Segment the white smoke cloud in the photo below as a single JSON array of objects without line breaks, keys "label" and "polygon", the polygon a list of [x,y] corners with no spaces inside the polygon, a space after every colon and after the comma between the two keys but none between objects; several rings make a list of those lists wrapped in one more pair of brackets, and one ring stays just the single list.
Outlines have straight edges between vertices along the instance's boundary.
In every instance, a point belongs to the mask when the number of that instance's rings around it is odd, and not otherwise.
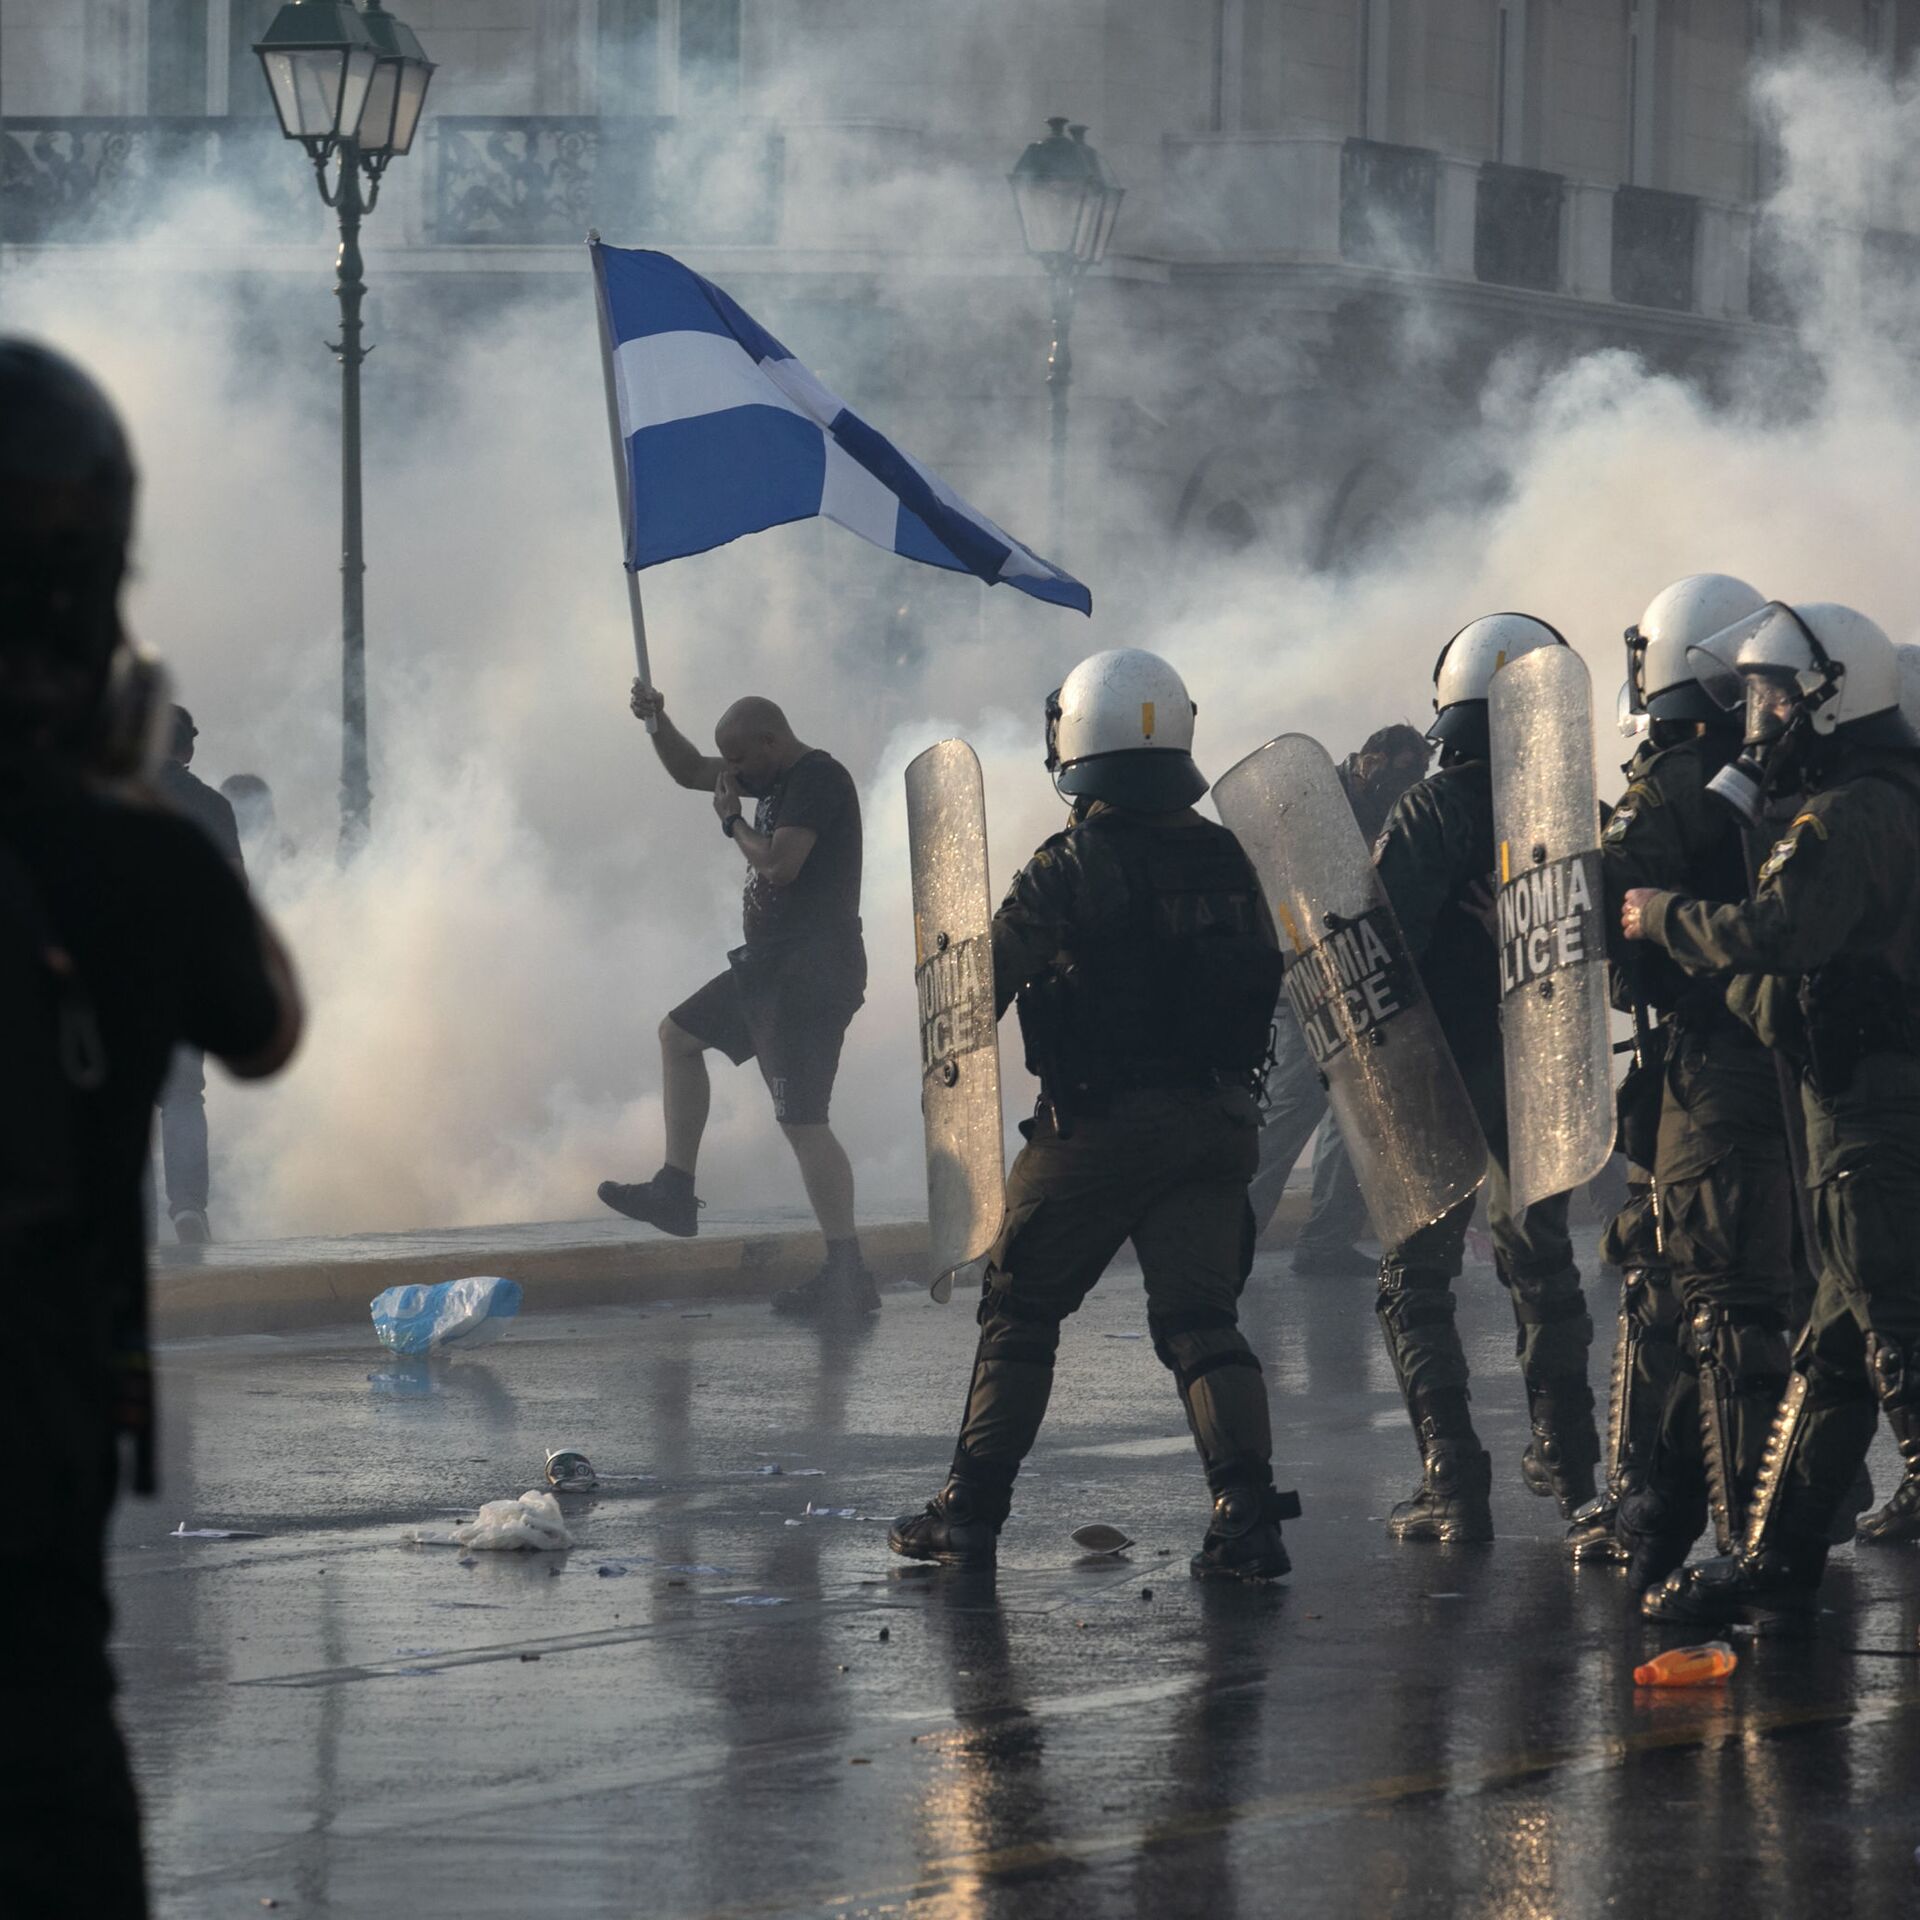
[{"label": "white smoke cloud", "polygon": [[[337,440],[322,250],[303,305],[180,271],[178,244],[221,229],[204,193],[143,259],[45,261],[0,280],[0,325],[49,337],[96,369],[130,416],[146,476],[135,625],[172,660],[201,727],[202,773],[264,772],[298,851],[264,882],[300,958],[314,1010],[309,1044],[280,1083],[211,1093],[221,1232],[338,1232],[592,1213],[599,1178],[644,1176],[660,1159],[655,1026],[737,943],[741,865],[701,798],[670,785],[624,705],[631,666],[585,257],[576,293],[518,301],[426,340],[375,252],[377,352],[367,369],[369,578],[376,844],[344,873],[332,861],[337,815]],[[1164,503],[1082,466],[1067,564],[1084,560],[1097,600],[1093,623],[960,578],[909,569],[821,523],[780,530],[644,575],[657,678],[696,739],[740,692],[766,692],[861,778],[866,809],[870,1001],[851,1032],[834,1112],[870,1207],[913,1205],[921,1189],[901,770],[932,739],[964,731],[986,762],[995,889],[1061,815],[1039,766],[1041,697],[1096,646],[1154,644],[1186,673],[1200,707],[1200,758],[1215,773],[1277,731],[1309,731],[1340,753],[1382,722],[1425,715],[1438,646],[1474,614],[1514,606],[1553,619],[1589,659],[1603,716],[1620,676],[1619,632],[1668,579],[1704,567],[1744,573],[1772,595],[1851,600],[1904,639],[1920,628],[1907,525],[1920,482],[1914,375],[1867,305],[1843,228],[1908,204],[1920,106],[1841,63],[1801,61],[1765,82],[1787,159],[1777,210],[1815,230],[1805,324],[1718,403],[1613,351],[1542,377],[1521,353],[1488,381],[1476,430],[1447,450],[1437,504],[1350,571],[1316,574],[1265,547],[1202,566],[1169,550]],[[1040,376],[1011,400],[979,375],[981,338],[1002,323],[1006,294],[875,253],[886,298],[786,314],[741,297],[856,407],[893,350],[874,310],[905,312],[952,357],[914,383],[954,399],[872,407],[875,418],[994,516],[1045,548]],[[700,1187],[720,1206],[798,1204],[802,1190],[754,1072],[719,1065]],[[964,206],[964,233],[1003,247],[974,180],[936,166],[917,182],[823,161],[853,225],[878,239]],[[1101,340],[1101,385],[1161,401],[1195,376],[1173,317]],[[918,664],[884,667],[880,630],[902,594],[921,620]],[[1251,339],[1237,364],[1258,369],[1271,348]]]}]

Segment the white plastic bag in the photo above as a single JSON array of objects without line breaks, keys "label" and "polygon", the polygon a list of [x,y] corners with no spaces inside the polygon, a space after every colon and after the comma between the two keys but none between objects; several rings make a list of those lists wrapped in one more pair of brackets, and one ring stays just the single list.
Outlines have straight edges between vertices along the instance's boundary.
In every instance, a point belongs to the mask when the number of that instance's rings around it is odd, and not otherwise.
[{"label": "white plastic bag", "polygon": [[573,1545],[555,1497],[544,1489],[527,1491],[516,1500],[489,1501],[481,1506],[476,1519],[451,1529],[451,1542],[473,1551],[560,1550]]},{"label": "white plastic bag", "polygon": [[524,1294],[516,1281],[495,1276],[476,1276],[425,1286],[402,1286],[385,1290],[370,1303],[374,1328],[383,1345],[400,1354],[421,1354],[455,1342],[470,1346],[501,1337],[520,1308]]}]

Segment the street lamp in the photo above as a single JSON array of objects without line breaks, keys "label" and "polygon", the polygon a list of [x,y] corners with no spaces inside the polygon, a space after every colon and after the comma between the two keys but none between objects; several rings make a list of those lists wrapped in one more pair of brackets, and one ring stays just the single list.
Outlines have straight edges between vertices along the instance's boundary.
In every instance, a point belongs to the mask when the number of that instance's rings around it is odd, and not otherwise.
[{"label": "street lamp", "polygon": [[360,219],[374,208],[386,166],[411,148],[433,68],[412,30],[371,0],[363,13],[348,0],[287,0],[255,47],[285,136],[302,144],[313,163],[322,201],[338,211],[340,236],[336,290],[341,312],[341,340],[332,347],[342,367],[342,686],[341,857],[350,857],[368,838],[371,808],[367,724],[360,430],[360,367],[368,351],[362,343],[363,261],[359,244]]},{"label": "street lamp", "polygon": [[1026,147],[1009,178],[1026,248],[1047,270],[1051,292],[1052,336],[1048,358],[1051,429],[1051,543],[1055,560],[1061,557],[1065,534],[1068,395],[1071,377],[1070,328],[1079,282],[1087,270],[1103,261],[1124,194],[1085,137],[1087,129],[1060,116],[1048,118],[1049,136]]}]

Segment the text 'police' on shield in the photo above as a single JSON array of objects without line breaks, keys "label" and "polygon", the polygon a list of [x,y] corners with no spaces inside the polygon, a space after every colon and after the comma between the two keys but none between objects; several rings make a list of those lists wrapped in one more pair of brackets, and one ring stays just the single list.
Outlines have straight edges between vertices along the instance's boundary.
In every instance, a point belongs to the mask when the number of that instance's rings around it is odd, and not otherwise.
[{"label": "text 'police' on shield", "polygon": [[923,1074],[953,1058],[994,1042],[996,1033],[992,948],[989,938],[977,936],[935,951],[916,971],[921,1030]]},{"label": "text 'police' on shield", "polygon": [[1398,958],[1380,909],[1375,908],[1350,921],[1343,921],[1328,938],[1291,960],[1284,975],[1284,989],[1316,1066],[1323,1066],[1361,1036],[1377,1042],[1384,1025],[1414,1002],[1410,971]]},{"label": "text 'police' on shield", "polygon": [[1601,896],[1598,854],[1587,852],[1526,868],[1500,889],[1497,902],[1497,926],[1500,955],[1500,988],[1503,997],[1566,968],[1582,964],[1604,951],[1597,904]]}]

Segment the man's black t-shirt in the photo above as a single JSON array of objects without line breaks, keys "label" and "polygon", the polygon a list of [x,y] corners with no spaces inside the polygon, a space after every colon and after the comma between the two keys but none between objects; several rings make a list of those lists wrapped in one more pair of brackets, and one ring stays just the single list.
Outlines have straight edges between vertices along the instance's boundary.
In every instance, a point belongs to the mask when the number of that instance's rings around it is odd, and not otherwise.
[{"label": "man's black t-shirt", "polygon": [[261,950],[256,919],[243,884],[201,828],[157,806],[99,793],[66,774],[44,773],[27,782],[0,781],[0,838],[29,870],[52,928],[70,955],[97,1018],[105,1069],[99,1088],[73,1094],[73,1126],[80,1198],[74,1223],[38,1250],[62,1269],[54,1276],[73,1315],[137,1301],[146,1269],[141,1184],[146,1167],[151,1115],[175,1045],[183,1042],[220,1055],[245,1055],[269,1043],[281,1013]]},{"label": "man's black t-shirt", "polygon": [[756,831],[769,836],[780,826],[811,829],[818,837],[796,878],[787,887],[774,887],[762,875],[750,872],[744,893],[743,918],[746,946],[757,959],[781,949],[824,959],[859,956],[861,949],[859,908],[862,873],[862,830],[857,788],[846,769],[822,749],[809,750],[758,800],[754,821]]},{"label": "man's black t-shirt", "polygon": [[244,871],[244,862],[234,809],[225,795],[199,779],[187,766],[168,760],[155,777],[155,789],[163,800],[177,813],[195,822],[211,839],[234,869]]}]

